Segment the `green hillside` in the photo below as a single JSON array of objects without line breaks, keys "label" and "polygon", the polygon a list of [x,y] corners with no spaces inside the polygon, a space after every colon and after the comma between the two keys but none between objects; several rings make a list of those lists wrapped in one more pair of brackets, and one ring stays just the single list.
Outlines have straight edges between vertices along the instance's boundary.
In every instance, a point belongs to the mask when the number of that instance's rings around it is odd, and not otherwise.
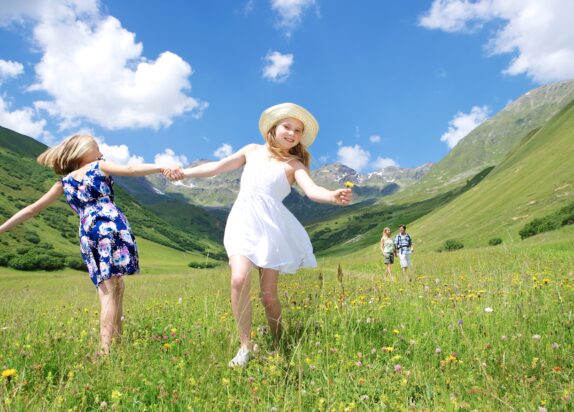
[{"label": "green hillside", "polygon": [[[212,225],[216,220],[209,216],[202,220],[193,220],[178,207],[172,206],[174,220],[179,215],[177,222],[172,223],[145,207],[119,186],[115,184],[116,201],[126,214],[137,237],[148,239],[154,243],[183,252],[191,252],[192,260],[196,261],[205,255],[215,258],[223,258],[224,254],[221,243],[213,239],[221,229]],[[47,256],[66,261],[70,267],[83,268],[79,259],[78,232],[78,218],[62,199],[44,211],[37,217],[4,234],[0,239],[0,264],[5,265],[7,260],[3,256],[15,257],[27,255],[31,258],[35,255]],[[37,141],[4,128],[0,128],[0,219],[5,220],[24,206],[34,202],[49,189],[57,177],[52,171],[37,164],[35,158],[46,147]],[[165,202],[164,213],[169,214],[170,209]],[[202,231],[188,229],[202,226]],[[211,238],[205,235],[211,231]]]},{"label": "green hillside", "polygon": [[407,224],[450,202],[457,197],[479,184],[480,181],[486,177],[493,168],[487,168],[472,178],[463,186],[424,200],[393,204],[382,203],[370,205],[364,203],[344,208],[342,212],[335,217],[307,226],[315,251],[320,255],[345,255],[364,248],[380,240],[383,228],[387,226],[395,229],[401,223]]},{"label": "green hillside", "polygon": [[511,151],[508,155],[481,183],[448,204],[433,211],[416,222],[410,229],[421,248],[430,249],[438,248],[444,239],[454,238],[463,242],[466,247],[486,246],[490,238],[499,237],[505,242],[516,242],[521,240],[517,232],[528,222],[535,218],[543,217],[573,203],[574,170],[571,165],[574,154],[574,101],[567,106],[540,129],[525,136]]},{"label": "green hillside", "polygon": [[488,167],[498,165],[523,137],[532,131],[538,129],[574,99],[574,81],[564,81],[546,85],[530,91],[508,105],[502,110],[470,133],[462,140],[418,182],[401,192],[384,200],[401,203],[428,198],[447,191],[465,184],[466,180]]}]

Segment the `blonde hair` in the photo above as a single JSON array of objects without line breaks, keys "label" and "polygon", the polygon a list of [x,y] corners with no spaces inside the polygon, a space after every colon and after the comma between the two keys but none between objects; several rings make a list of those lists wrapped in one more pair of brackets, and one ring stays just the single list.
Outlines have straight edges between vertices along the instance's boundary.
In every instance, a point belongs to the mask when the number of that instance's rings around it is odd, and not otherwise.
[{"label": "blonde hair", "polygon": [[388,239],[390,239],[390,237],[386,235],[386,232],[387,230],[390,231],[390,228],[389,227],[385,227],[383,230],[382,238],[383,240]]},{"label": "blonde hair", "polygon": [[98,145],[93,137],[89,135],[74,135],[64,140],[57,145],[48,149],[38,156],[37,161],[39,164],[47,166],[53,169],[58,175],[66,175],[79,168],[83,157],[90,149]]},{"label": "blonde hair", "polygon": [[276,133],[275,135],[277,124],[280,122],[277,122],[268,132],[265,139],[268,145],[270,151],[275,158],[281,160],[285,160],[296,159],[301,161],[305,167],[309,168],[311,157],[305,146],[300,143],[294,147],[290,149],[287,153],[277,144],[276,139]]}]

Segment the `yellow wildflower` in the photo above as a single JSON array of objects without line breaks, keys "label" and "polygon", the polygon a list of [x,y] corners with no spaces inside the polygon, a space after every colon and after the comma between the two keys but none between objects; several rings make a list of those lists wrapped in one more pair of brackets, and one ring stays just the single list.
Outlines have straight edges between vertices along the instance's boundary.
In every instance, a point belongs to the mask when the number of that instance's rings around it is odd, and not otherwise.
[{"label": "yellow wildflower", "polygon": [[354,184],[354,183],[350,181],[346,181],[344,184],[345,187],[350,189],[353,188]]},{"label": "yellow wildflower", "polygon": [[2,377],[5,378],[10,378],[16,375],[17,372],[16,369],[7,369],[2,372]]}]

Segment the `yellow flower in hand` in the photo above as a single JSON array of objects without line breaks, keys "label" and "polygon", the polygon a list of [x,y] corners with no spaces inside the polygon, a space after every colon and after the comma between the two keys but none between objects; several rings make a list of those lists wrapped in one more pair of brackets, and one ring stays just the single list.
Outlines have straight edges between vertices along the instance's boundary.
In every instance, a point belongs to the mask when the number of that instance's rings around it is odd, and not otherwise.
[{"label": "yellow flower in hand", "polygon": [[346,181],[344,184],[345,187],[350,189],[353,188],[354,184],[354,183],[350,181]]}]

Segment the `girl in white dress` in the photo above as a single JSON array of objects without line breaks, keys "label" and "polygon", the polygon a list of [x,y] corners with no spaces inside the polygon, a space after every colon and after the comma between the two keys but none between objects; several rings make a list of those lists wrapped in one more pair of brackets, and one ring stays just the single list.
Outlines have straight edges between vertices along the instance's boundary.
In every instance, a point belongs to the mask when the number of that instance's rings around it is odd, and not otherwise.
[{"label": "girl in white dress", "polygon": [[309,237],[304,228],[281,201],[290,193],[291,185],[296,182],[306,195],[315,202],[347,205],[352,199],[351,189],[328,190],[315,184],[309,174],[310,157],[307,148],[314,140],[318,130],[318,122],[305,108],[292,103],[283,103],[266,109],[261,116],[258,127],[267,144],[250,144],[226,158],[183,170],[185,177],[209,177],[245,166],[241,179],[240,191],[229,215],[225,230],[224,243],[229,259],[231,270],[231,302],[239,333],[240,347],[235,357],[229,363],[229,367],[245,366],[250,359],[252,348],[250,339],[252,315],[252,309],[249,297],[250,283],[250,273],[253,266],[259,268],[261,297],[269,325],[276,342],[281,334],[281,308],[277,288],[279,273],[295,273],[299,268],[317,266]]}]

